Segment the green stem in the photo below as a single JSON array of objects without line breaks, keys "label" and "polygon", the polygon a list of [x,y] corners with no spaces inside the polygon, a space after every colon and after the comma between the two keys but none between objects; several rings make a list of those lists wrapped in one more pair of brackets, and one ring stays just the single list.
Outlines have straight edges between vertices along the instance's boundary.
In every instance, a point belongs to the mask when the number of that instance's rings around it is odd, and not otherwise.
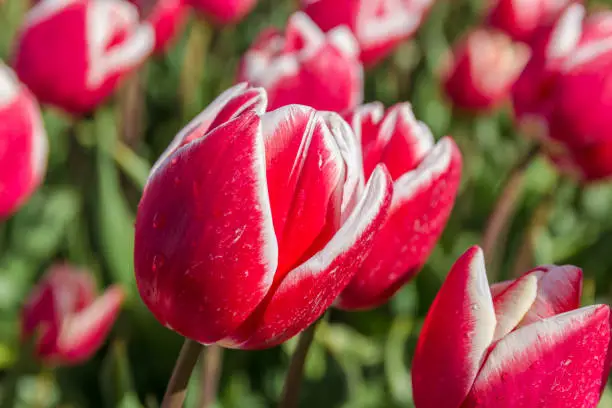
[{"label": "green stem", "polygon": [[204,358],[202,362],[202,389],[201,400],[198,406],[201,408],[209,408],[213,405],[217,398],[218,386],[222,368],[223,354],[223,348],[216,345],[212,345],[207,347],[204,353]]},{"label": "green stem", "polygon": [[538,146],[534,146],[514,165],[505,181],[500,195],[488,220],[483,234],[482,247],[487,260],[490,281],[496,281],[498,270],[496,262],[497,252],[500,246],[500,241],[504,241],[510,219],[514,213],[522,189],[525,173],[529,166],[538,155],[540,150]]},{"label": "green stem", "polygon": [[166,390],[161,406],[161,408],[182,408],[186,395],[188,383],[199,356],[203,348],[201,344],[191,340],[185,339]]},{"label": "green stem", "polygon": [[305,362],[309,349],[314,339],[316,329],[321,319],[320,319],[300,334],[298,344],[292,357],[286,378],[280,403],[278,408],[296,408],[298,405],[301,385],[302,381]]}]

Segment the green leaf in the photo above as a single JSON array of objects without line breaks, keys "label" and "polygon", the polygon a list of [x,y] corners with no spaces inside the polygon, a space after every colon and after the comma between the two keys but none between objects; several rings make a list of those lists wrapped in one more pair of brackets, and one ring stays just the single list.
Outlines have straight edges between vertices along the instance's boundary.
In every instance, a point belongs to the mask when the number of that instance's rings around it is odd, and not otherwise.
[{"label": "green leaf", "polygon": [[114,281],[119,282],[133,297],[136,292],[133,265],[134,226],[134,217],[124,196],[120,185],[119,176],[113,157],[110,153],[118,137],[113,114],[108,110],[99,110],[95,118],[95,133],[98,141],[97,158],[97,176],[98,180],[97,211],[98,231],[101,251]]},{"label": "green leaf", "polygon": [[103,362],[100,378],[100,384],[105,401],[105,405],[110,408],[119,407],[131,408],[132,407],[141,407],[134,389],[130,364],[125,345],[121,340],[115,340],[112,344]]}]

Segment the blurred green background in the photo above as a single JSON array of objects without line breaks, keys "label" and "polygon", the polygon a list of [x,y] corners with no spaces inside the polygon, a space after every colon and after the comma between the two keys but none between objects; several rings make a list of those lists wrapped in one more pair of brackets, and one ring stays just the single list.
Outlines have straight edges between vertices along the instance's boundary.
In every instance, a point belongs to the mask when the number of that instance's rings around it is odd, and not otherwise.
[{"label": "blurred green background", "polygon": [[[0,389],[4,392],[13,380],[18,386],[14,407],[157,407],[183,339],[158,324],[141,303],[134,286],[132,255],[134,213],[149,166],[183,125],[233,82],[237,61],[261,29],[272,24],[281,27],[298,2],[274,0],[261,0],[255,11],[236,27],[212,28],[192,18],[187,29],[170,51],[149,61],[96,115],[74,124],[59,111],[47,109],[43,112],[50,143],[49,166],[45,184],[19,213],[0,226]],[[356,408],[411,407],[409,360],[424,316],[453,261],[470,245],[477,244],[509,169],[530,146],[518,133],[507,108],[479,118],[452,109],[440,92],[437,75],[443,55],[458,37],[479,22],[484,4],[478,0],[439,0],[414,40],[401,46],[396,54],[366,74],[366,101],[380,100],[387,105],[406,100],[412,101],[417,117],[431,127],[437,138],[451,133],[463,150],[465,167],[461,192],[444,235],[417,280],[404,288],[389,304],[369,312],[349,313],[333,310],[318,331],[307,362],[301,406]],[[501,280],[538,263],[573,263],[585,270],[584,304],[609,303],[612,295],[612,184],[582,186],[560,177],[542,157],[529,167],[521,200],[506,239],[499,241],[503,259],[493,268]],[[58,260],[90,268],[102,286],[118,281],[131,291],[128,302],[105,347],[87,364],[70,368],[42,368],[32,364],[15,364],[26,354],[19,344],[18,317],[23,299],[46,268]],[[225,350],[218,408],[254,408],[274,406],[281,392],[285,372],[294,341],[279,348],[256,352]],[[0,59],[10,62],[11,44],[27,3],[22,0],[5,0],[0,6]],[[201,380],[196,369],[186,407],[196,407]],[[612,397],[607,393],[600,406],[612,408]],[[195,49],[195,58],[186,58],[186,49]]]}]

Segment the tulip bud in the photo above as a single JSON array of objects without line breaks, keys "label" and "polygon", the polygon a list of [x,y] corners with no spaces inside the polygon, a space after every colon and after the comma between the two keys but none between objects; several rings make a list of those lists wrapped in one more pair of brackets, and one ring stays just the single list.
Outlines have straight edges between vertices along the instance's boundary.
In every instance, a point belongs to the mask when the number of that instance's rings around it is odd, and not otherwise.
[{"label": "tulip bud", "polygon": [[487,110],[495,107],[508,98],[512,87],[529,59],[529,49],[525,46],[511,41],[509,37],[500,32],[480,29],[472,32],[456,47],[443,75],[443,85],[447,95],[456,106],[469,110]]},{"label": "tulip bud", "polygon": [[183,130],[153,168],[138,209],[135,242],[135,270],[139,291],[145,303],[161,323],[183,335],[201,343],[248,349],[272,347],[292,337],[314,322],[328,307],[349,282],[367,255],[391,202],[391,179],[382,166],[374,170],[365,189],[358,148],[349,126],[336,114],[320,112],[306,106],[291,105],[266,113],[266,91],[240,84],[225,92]]},{"label": "tulip bud", "polygon": [[465,408],[488,407],[574,407],[593,408],[597,406],[610,369],[610,309],[606,304],[579,308],[582,279],[581,269],[571,266],[542,266],[528,272],[519,279],[488,286],[482,250],[475,246],[461,256],[452,268],[428,312],[416,347],[412,369],[415,408],[461,407]]},{"label": "tulip bud", "polygon": [[138,7],[141,18],[152,26],[155,34],[155,52],[161,52],[167,49],[175,38],[184,27],[187,14],[187,8],[185,4],[185,0],[128,0]]},{"label": "tulip bud", "polygon": [[155,45],[155,35],[152,26],[147,23],[140,23],[137,8],[125,0],[42,0],[27,13],[18,37],[14,64],[17,75],[25,83],[41,102],[55,105],[73,114],[82,114],[90,112],[113,92],[122,78],[142,63],[151,53]]},{"label": "tulip bud", "polygon": [[548,25],[554,22],[568,6],[577,0],[493,0],[491,9],[489,13],[487,21],[488,25],[504,32],[514,40],[527,42],[531,40],[532,35],[542,26]]},{"label": "tulip bud", "polygon": [[184,0],[187,2],[196,10],[200,12],[218,24],[235,24],[244,17],[255,7],[257,0]]},{"label": "tulip bud", "polygon": [[92,275],[87,272],[76,269],[68,265],[55,265],[49,270],[30,295],[24,307],[22,317],[22,334],[24,338],[33,337],[37,356],[46,363],[64,365],[78,364],[90,358],[102,345],[119,313],[124,294],[119,287],[113,286],[97,297],[95,291],[95,285]]},{"label": "tulip bud", "polygon": [[349,285],[341,294],[336,303],[338,307],[350,310],[371,308],[386,302],[392,295],[417,274],[425,262],[442,232],[451,212],[460,182],[461,170],[461,154],[453,140],[447,136],[434,145],[433,136],[426,125],[416,120],[408,103],[395,105],[386,112],[381,103],[373,103],[359,107],[345,116],[353,129],[362,150],[364,169],[366,178],[380,164],[385,164],[394,182],[393,198],[388,216],[374,242],[373,249]]},{"label": "tulip bud", "polygon": [[18,81],[13,72],[0,61],[0,219],[7,217],[17,210],[29,197],[42,181],[46,166],[48,147],[47,137],[43,125],[37,102],[31,93]]},{"label": "tulip bud", "polygon": [[270,110],[294,103],[307,105],[316,109],[340,112],[354,107],[362,101],[363,79],[363,68],[358,59],[358,46],[351,32],[345,27],[339,27],[325,34],[303,13],[295,13],[290,18],[284,36],[276,30],[270,30],[263,32],[243,58],[238,75],[238,79],[265,88],[268,94]]},{"label": "tulip bud", "polygon": [[418,28],[433,3],[433,0],[302,0],[302,7],[305,13],[309,15],[318,26],[326,32],[340,26],[346,26],[350,28],[358,41],[361,52],[360,58],[365,65],[370,66],[375,64],[392,52],[400,43],[408,39]]}]

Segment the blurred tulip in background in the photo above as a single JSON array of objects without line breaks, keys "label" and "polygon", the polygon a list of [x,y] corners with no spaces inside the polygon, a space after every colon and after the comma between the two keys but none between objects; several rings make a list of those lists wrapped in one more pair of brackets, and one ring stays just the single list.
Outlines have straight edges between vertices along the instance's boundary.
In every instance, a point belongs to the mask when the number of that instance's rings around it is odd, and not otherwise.
[{"label": "blurred tulip in background", "polygon": [[443,84],[446,94],[456,107],[472,111],[487,110],[496,107],[510,96],[511,89],[529,59],[529,49],[524,45],[517,43],[513,43],[511,39],[501,32],[483,29],[478,29],[471,32],[460,42],[455,47],[444,68],[443,77]]},{"label": "blurred tulip in background", "polygon": [[17,210],[30,196],[42,181],[46,167],[48,150],[48,142],[38,105],[33,95],[18,80],[13,72],[0,61],[0,219],[7,217]]},{"label": "blurred tulip in background", "polygon": [[487,19],[487,24],[504,32],[516,41],[530,41],[533,34],[542,26],[548,25],[554,22],[561,14],[568,5],[578,2],[575,0],[488,0],[492,2]]},{"label": "blurred tulip in background", "polygon": [[302,0],[302,8],[325,32],[340,26],[346,26],[350,28],[358,41],[361,52],[360,58],[366,66],[374,65],[391,53],[396,47],[415,33],[434,1],[430,0]]},{"label": "blurred tulip in background", "polygon": [[358,44],[348,27],[340,26],[324,34],[306,14],[297,11],[289,19],[284,34],[274,29],[264,31],[245,54],[239,67],[238,81],[245,81],[255,86],[260,86],[266,89],[269,102],[268,109],[272,110],[290,104],[302,104],[321,110],[340,112],[354,107],[363,101],[363,68],[358,58],[359,51]]},{"label": "blurred tulip in background", "polygon": [[381,103],[373,103],[359,107],[345,116],[355,132],[357,143],[361,146],[365,177],[369,176],[380,162],[387,167],[394,181],[393,199],[387,218],[375,240],[373,249],[349,285],[342,293],[337,302],[338,307],[345,309],[361,309],[375,307],[385,302],[420,270],[440,236],[451,212],[458,189],[461,175],[461,155],[454,141],[448,137],[442,139],[436,145],[428,126],[416,120],[408,103],[397,104],[386,111]]},{"label": "blurred tulip in background", "polygon": [[119,314],[124,295],[122,289],[117,286],[109,287],[101,296],[96,294],[94,278],[90,273],[65,264],[57,264],[50,268],[28,297],[22,313],[22,334],[25,339],[32,337],[34,343],[36,356],[46,363],[56,365],[67,365],[81,363],[90,358],[100,347],[106,338]]},{"label": "blurred tulip in background", "polygon": [[126,0],[69,0],[65,1],[43,0],[29,10],[22,25],[15,47],[14,68],[21,81],[27,85],[41,103],[54,105],[72,114],[85,114],[90,112],[112,94],[121,79],[145,61],[155,47],[155,33],[151,23],[139,21],[138,9]]},{"label": "blurred tulip in background", "polygon": [[415,408],[464,407],[514,407],[529,408],[539,406],[593,408],[597,406],[610,369],[610,308],[606,305],[597,305],[579,308],[582,285],[582,270],[572,266],[544,266],[533,269],[518,279],[497,284],[489,288],[482,251],[477,247],[473,247],[460,257],[452,268],[426,316],[415,352],[412,369]]}]

